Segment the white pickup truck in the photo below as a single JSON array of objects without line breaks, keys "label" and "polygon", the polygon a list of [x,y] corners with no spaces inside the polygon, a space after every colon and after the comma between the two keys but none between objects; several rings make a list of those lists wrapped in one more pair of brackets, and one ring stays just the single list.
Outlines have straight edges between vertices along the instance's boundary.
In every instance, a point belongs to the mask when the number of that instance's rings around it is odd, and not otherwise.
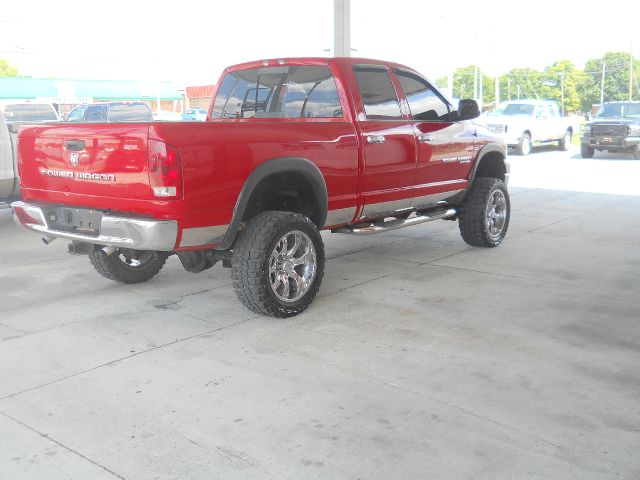
[{"label": "white pickup truck", "polygon": [[19,180],[17,172],[17,165],[15,155],[14,156],[16,133],[11,133],[3,115],[0,115],[0,202],[4,199],[10,198],[18,195],[19,191]]},{"label": "white pickup truck", "polygon": [[561,116],[557,103],[551,101],[531,100],[518,100],[501,103],[498,109],[488,114],[483,123],[492,133],[504,139],[509,147],[514,148],[519,155],[528,155],[533,145],[538,145],[553,142],[557,142],[559,150],[568,150],[570,146],[572,137],[577,128],[573,118]]},{"label": "white pickup truck", "polygon": [[21,125],[55,121],[59,121],[58,114],[53,105],[49,103],[40,103],[32,101],[21,101],[0,103],[0,203],[18,197],[20,190],[20,181],[17,166],[16,154],[17,150],[16,146],[18,130]]}]

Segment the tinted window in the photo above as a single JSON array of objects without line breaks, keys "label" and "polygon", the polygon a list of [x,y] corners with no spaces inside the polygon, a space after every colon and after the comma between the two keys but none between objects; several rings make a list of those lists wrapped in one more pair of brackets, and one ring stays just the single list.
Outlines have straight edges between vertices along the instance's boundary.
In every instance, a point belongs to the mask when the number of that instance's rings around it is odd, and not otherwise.
[{"label": "tinted window", "polygon": [[450,121],[449,108],[448,104],[435,90],[430,84],[423,79],[410,73],[396,70],[399,81],[409,104],[410,111],[413,119],[425,121],[436,121],[445,122]]},{"label": "tinted window", "polygon": [[367,118],[372,119],[398,119],[402,118],[398,99],[387,71],[383,69],[372,67],[354,67],[354,70],[361,96]]},{"label": "tinted window", "polygon": [[106,105],[88,105],[85,114],[85,121],[90,122],[99,122],[106,121]]},{"label": "tinted window", "polygon": [[65,121],[75,122],[79,122],[83,120],[84,119],[84,115],[86,108],[86,106],[81,106],[74,108],[68,115]]},{"label": "tinted window", "polygon": [[303,117],[328,118],[342,115],[334,79],[329,68],[322,66],[289,66],[285,67],[271,67],[233,72],[226,75],[222,82],[214,102],[213,118],[283,118],[299,118]]},{"label": "tinted window", "polygon": [[5,119],[8,121],[53,121],[58,120],[57,115],[52,105],[44,104],[14,104],[12,105],[6,105],[4,112]]},{"label": "tinted window", "polygon": [[108,121],[113,122],[143,122],[152,121],[152,115],[149,107],[145,104],[129,104],[123,103],[121,104],[110,104],[108,112]]}]

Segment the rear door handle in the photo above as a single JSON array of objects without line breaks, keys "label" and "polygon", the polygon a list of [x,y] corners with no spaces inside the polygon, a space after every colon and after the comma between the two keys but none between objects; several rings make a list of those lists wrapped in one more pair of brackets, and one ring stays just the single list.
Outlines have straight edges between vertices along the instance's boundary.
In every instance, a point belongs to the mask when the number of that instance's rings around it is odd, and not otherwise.
[{"label": "rear door handle", "polygon": [[428,134],[420,134],[418,137],[418,141],[421,143],[427,143],[433,141],[433,138]]},{"label": "rear door handle", "polygon": [[64,145],[68,151],[83,151],[85,148],[85,144],[84,140],[68,140],[70,141],[65,141]]},{"label": "rear door handle", "polygon": [[380,144],[384,143],[386,139],[383,135],[368,135],[367,138],[367,142],[370,144]]}]

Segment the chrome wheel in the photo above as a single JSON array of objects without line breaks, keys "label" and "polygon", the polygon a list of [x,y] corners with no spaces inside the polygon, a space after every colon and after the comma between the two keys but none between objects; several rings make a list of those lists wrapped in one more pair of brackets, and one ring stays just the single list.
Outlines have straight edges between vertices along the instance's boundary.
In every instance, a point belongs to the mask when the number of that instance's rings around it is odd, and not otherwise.
[{"label": "chrome wheel", "polygon": [[485,222],[486,230],[491,238],[492,239],[496,239],[500,237],[505,226],[507,215],[507,201],[503,191],[495,189],[492,193],[487,204],[485,214]]},{"label": "chrome wheel", "polygon": [[312,284],[316,274],[316,253],[314,245],[309,236],[302,231],[296,230],[283,235],[276,243],[269,260],[269,276],[272,290],[279,300],[289,303],[295,302],[304,296]]},{"label": "chrome wheel", "polygon": [[118,257],[123,263],[129,267],[135,268],[145,264],[153,259],[153,251],[141,251],[126,249],[119,249],[117,253]]}]

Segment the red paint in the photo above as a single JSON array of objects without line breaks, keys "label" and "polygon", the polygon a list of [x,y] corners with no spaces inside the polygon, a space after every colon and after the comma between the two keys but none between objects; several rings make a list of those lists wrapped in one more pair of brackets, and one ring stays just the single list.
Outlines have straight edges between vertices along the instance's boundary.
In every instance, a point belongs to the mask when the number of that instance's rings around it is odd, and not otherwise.
[{"label": "red paint", "polygon": [[[465,187],[477,150],[490,140],[471,136],[475,130],[469,121],[451,124],[411,121],[407,103],[392,68],[414,71],[398,64],[365,59],[342,59],[307,58],[260,61],[229,67],[225,72],[268,66],[291,65],[328,65],[333,72],[343,112],[342,118],[275,118],[217,119],[204,122],[170,122],[119,124],[65,124],[28,127],[22,131],[19,144],[20,167],[23,197],[28,202],[46,202],[109,210],[178,221],[180,228],[230,224],[236,201],[247,178],[258,165],[277,157],[303,157],[316,164],[324,176],[328,191],[329,210],[357,207],[360,212],[365,202],[374,203],[403,199],[446,191],[446,187],[428,184],[450,180],[459,180],[458,190]],[[400,97],[403,119],[391,121],[367,121],[352,67],[353,63],[388,66],[395,89]],[[167,173],[182,192],[175,198],[154,197],[151,183],[159,181],[157,175],[150,178],[148,147],[151,139],[163,142],[178,152],[182,171]],[[88,181],[43,174],[43,171],[79,172],[113,175],[116,181]],[[64,146],[68,140],[84,140],[85,148],[78,154],[78,165],[74,167],[70,164],[72,152]],[[449,156],[473,156],[471,163],[449,163],[442,161]],[[385,135],[385,144],[367,144],[366,135]],[[421,133],[430,133],[435,140],[429,144],[419,143],[416,137]],[[222,76],[213,92],[211,110]]]}]

